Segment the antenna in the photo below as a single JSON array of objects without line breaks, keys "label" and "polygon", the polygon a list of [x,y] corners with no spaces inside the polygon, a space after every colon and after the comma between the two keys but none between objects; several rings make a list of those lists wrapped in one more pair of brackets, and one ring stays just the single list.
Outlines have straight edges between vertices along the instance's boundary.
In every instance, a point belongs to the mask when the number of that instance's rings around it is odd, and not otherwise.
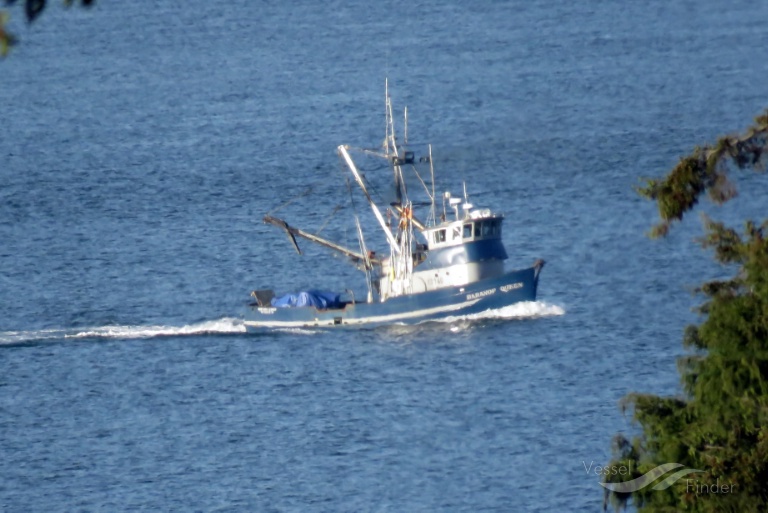
[{"label": "antenna", "polygon": [[432,155],[432,146],[433,145],[429,144],[428,149],[429,149],[429,153],[430,173],[432,189],[431,202],[431,216],[433,225],[437,225],[437,222],[435,208],[435,182],[433,162]]},{"label": "antenna", "polygon": [[404,144],[407,145],[408,141],[408,118],[407,105],[404,110]]},{"label": "antenna", "polygon": [[461,207],[463,211],[464,209],[465,215],[465,219],[469,217],[469,212],[473,207],[473,206],[470,202],[469,204],[466,187],[466,183],[464,180],[463,184],[464,200],[464,202]]},{"label": "antenna", "polygon": [[388,91],[388,78],[385,82],[386,95],[385,104],[386,108],[385,117],[385,139],[384,143],[385,149],[385,155],[388,156],[393,153],[395,157],[399,157],[397,146],[392,108],[392,103]]},{"label": "antenna", "polygon": [[388,76],[385,80],[385,139],[384,143],[385,149],[385,154],[389,156],[389,137],[390,115],[390,100],[388,90]]}]

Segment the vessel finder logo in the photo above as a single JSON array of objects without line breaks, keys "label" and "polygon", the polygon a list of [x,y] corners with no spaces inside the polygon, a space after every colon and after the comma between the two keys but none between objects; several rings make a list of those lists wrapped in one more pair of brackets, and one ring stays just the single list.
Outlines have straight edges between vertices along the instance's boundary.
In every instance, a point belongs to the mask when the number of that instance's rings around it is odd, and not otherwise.
[{"label": "vessel finder logo", "polygon": [[609,490],[619,493],[631,493],[649,486],[662,476],[666,476],[652,487],[652,490],[664,490],[668,488],[684,477],[690,474],[704,472],[703,470],[689,468],[685,468],[682,464],[676,463],[667,463],[656,467],[645,474],[635,479],[629,481],[612,483],[605,482],[601,482],[600,485]]}]

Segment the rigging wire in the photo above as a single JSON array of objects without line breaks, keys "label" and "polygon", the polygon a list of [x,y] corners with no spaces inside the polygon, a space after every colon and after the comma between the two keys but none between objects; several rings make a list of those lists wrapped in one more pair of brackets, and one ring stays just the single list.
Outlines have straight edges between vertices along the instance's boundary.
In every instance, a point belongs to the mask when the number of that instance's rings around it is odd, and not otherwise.
[{"label": "rigging wire", "polygon": [[319,235],[322,231],[329,223],[338,211],[342,209],[344,207],[341,205],[336,205],[324,223],[320,226],[314,234]]},{"label": "rigging wire", "polygon": [[411,167],[414,173],[424,188],[427,195],[430,199],[430,201],[434,201],[433,195],[430,192],[425,182],[421,177],[417,170],[416,166],[411,165]]},{"label": "rigging wire", "polygon": [[[354,196],[352,192],[352,188],[350,180],[348,175],[344,172],[344,179],[346,184],[347,190],[352,208],[353,216],[358,220],[358,214],[355,201],[354,200]],[[349,235],[347,230],[345,228],[345,243],[349,244]],[[340,167],[342,166],[341,158],[339,159]]]},{"label": "rigging wire", "polygon": [[[387,203],[384,198],[375,186],[367,178],[366,173],[361,172],[360,175],[371,195],[377,201],[375,202],[384,204]],[[340,168],[347,183],[351,201],[354,208],[354,201],[347,173],[344,171],[345,167],[340,157],[339,156]],[[373,171],[388,168],[388,166],[381,166],[372,169]]]},{"label": "rigging wire", "polygon": [[[372,197],[374,197],[380,203],[388,203],[384,198],[377,188],[367,177],[368,174],[375,174],[382,170],[392,170],[391,162],[390,164],[383,164],[366,166],[366,172],[360,172],[361,176]],[[366,150],[362,148],[354,148],[353,146],[352,150],[355,150],[367,155],[377,157],[377,159],[385,159],[389,162],[389,157],[380,152]],[[341,168],[344,175],[347,176],[344,172],[345,167],[342,164]]]},{"label": "rigging wire", "polygon": [[267,216],[268,215],[272,214],[278,211],[292,203],[298,199],[306,196],[310,194],[313,190],[313,186],[309,186],[306,190],[291,198],[282,204],[272,210],[267,212]]}]

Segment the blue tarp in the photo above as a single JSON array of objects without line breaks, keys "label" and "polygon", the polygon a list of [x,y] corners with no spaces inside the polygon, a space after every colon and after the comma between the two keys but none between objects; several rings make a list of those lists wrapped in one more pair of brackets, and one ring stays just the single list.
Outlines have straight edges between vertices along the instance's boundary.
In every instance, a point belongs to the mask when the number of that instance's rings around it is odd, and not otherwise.
[{"label": "blue tarp", "polygon": [[342,308],[344,304],[339,300],[341,294],[327,291],[311,290],[291,294],[287,294],[283,296],[271,299],[271,305],[275,307],[314,307],[319,309]]}]

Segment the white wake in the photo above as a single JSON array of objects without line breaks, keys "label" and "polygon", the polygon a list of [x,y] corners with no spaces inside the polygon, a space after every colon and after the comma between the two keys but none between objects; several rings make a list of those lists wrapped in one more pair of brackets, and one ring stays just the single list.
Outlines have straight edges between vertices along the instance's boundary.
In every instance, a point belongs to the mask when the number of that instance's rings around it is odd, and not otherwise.
[{"label": "white wake", "polygon": [[88,329],[64,336],[66,338],[123,338],[127,339],[148,338],[168,336],[178,336],[212,334],[245,333],[246,329],[241,319],[223,318],[218,320],[206,321],[181,327],[160,325],[154,326],[110,326]]},{"label": "white wake", "polygon": [[[203,335],[212,334],[243,334],[247,331],[242,319],[225,317],[220,319],[180,326],[164,325],[110,325],[99,327],[72,329],[54,329],[30,331],[0,331],[0,346],[66,339],[110,338],[119,339],[144,339],[158,337]],[[565,315],[565,309],[561,306],[541,301],[535,302],[523,302],[501,308],[468,315],[453,316],[427,321],[454,324],[463,324],[486,319],[498,319],[502,320],[529,319]],[[295,328],[276,331],[311,335],[317,333],[316,330]]]},{"label": "white wake", "polygon": [[561,306],[541,301],[528,301],[518,303],[497,309],[491,309],[479,313],[457,316],[451,316],[434,320],[438,322],[454,323],[458,321],[472,321],[486,319],[527,319],[556,316],[560,316],[565,314],[565,309]]},{"label": "white wake", "polygon": [[159,325],[110,325],[99,327],[72,329],[58,329],[27,331],[12,331],[0,332],[0,345],[22,344],[41,341],[61,339],[111,338],[128,339],[143,339],[156,337],[201,335],[210,334],[237,334],[246,332],[246,328],[241,319],[233,318],[224,318],[216,320],[207,321],[181,326]]}]

